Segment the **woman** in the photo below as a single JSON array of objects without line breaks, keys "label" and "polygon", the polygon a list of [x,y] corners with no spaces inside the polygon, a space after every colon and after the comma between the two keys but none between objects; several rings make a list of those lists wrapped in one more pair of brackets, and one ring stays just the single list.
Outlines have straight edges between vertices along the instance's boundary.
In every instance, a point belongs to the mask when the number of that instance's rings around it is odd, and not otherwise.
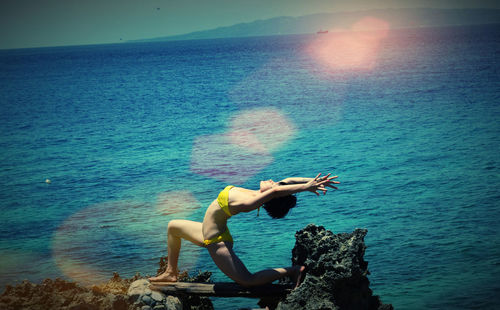
[{"label": "woman", "polygon": [[277,183],[271,180],[260,181],[260,190],[251,190],[239,187],[227,186],[210,205],[206,211],[203,223],[184,220],[173,220],[169,222],[167,231],[168,259],[168,265],[166,270],[162,275],[148,279],[152,281],[173,282],[177,281],[178,273],[178,260],[181,244],[181,238],[189,241],[199,246],[207,248],[213,260],[223,273],[242,286],[254,286],[269,283],[285,276],[290,276],[298,286],[304,271],[304,266],[295,266],[263,270],[256,273],[250,273],[242,262],[233,251],[233,241],[227,226],[227,221],[230,217],[242,212],[248,212],[258,209],[263,205],[267,212],[274,218],[282,218],[288,213],[289,209],[295,207],[296,199],[292,194],[305,191],[309,191],[319,195],[318,191],[327,192],[326,187],[337,188],[331,184],[340,184],[336,181],[332,181],[338,176],[330,177],[330,173],[322,178],[320,173],[314,178],[287,178]]}]

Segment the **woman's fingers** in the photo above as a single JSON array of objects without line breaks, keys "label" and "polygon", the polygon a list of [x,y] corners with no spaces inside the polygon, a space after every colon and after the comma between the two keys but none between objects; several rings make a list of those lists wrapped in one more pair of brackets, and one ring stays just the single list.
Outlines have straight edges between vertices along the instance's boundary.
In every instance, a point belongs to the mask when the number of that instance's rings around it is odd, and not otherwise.
[{"label": "woman's fingers", "polygon": [[331,185],[334,184],[340,184],[340,182],[334,181],[328,181],[330,182],[325,183],[325,185],[331,187],[335,187]]},{"label": "woman's fingers", "polygon": [[337,178],[339,176],[336,176],[332,177],[328,179],[328,183],[339,184],[341,183],[337,181],[332,181],[332,180]]},{"label": "woman's fingers", "polygon": [[329,180],[325,180],[318,182],[318,185],[328,184],[333,183]]},{"label": "woman's fingers", "polygon": [[326,175],[322,177],[321,176],[322,173],[319,173],[314,179],[314,180],[316,184],[312,186],[315,187],[312,191],[313,192],[317,195],[319,196],[318,190],[322,191],[324,195],[326,194],[328,190],[327,191],[326,187],[329,187],[337,190],[338,188],[331,184],[340,184],[340,182],[332,180],[338,178],[338,176],[331,176],[330,178],[331,172]]},{"label": "woman's fingers", "polygon": [[318,179],[322,181],[328,180],[328,181],[338,178],[338,176],[334,176],[330,177],[331,173],[329,173],[326,175],[320,178],[319,177],[321,174],[322,173],[318,174],[314,180],[318,180]]},{"label": "woman's fingers", "polygon": [[316,188],[324,193],[322,194],[325,195],[326,195],[327,191],[328,191],[325,187],[324,185],[320,185]]}]

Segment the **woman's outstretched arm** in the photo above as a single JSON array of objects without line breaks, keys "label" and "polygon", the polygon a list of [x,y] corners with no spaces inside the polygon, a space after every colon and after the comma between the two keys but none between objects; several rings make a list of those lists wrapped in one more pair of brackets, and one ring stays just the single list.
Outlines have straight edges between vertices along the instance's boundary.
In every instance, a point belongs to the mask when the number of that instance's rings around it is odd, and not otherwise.
[{"label": "woman's outstretched arm", "polygon": [[290,177],[277,182],[281,185],[285,185],[296,184],[306,183],[313,179],[313,178],[295,177]]},{"label": "woman's outstretched arm", "polygon": [[[282,180],[278,182],[278,184],[283,185],[300,184],[307,183],[314,179],[315,178],[295,177],[290,177]],[[339,189],[331,184],[339,184],[340,182],[335,181],[331,181],[324,185],[335,189]],[[330,180],[333,179],[337,178],[337,176],[335,176],[330,178]],[[326,175],[328,176],[323,177],[323,179],[328,178],[330,174]]]},{"label": "woman's outstretched arm", "polygon": [[289,183],[274,188],[275,192],[275,197],[287,196],[288,195],[303,191],[309,191],[314,192],[317,196],[319,190],[326,194],[327,190],[326,187],[330,187],[335,189],[339,189],[331,184],[339,184],[340,182],[332,180],[337,178],[337,176],[330,177],[330,173],[325,176],[321,177],[321,173],[314,178],[288,178],[290,182],[298,182],[296,183]]}]

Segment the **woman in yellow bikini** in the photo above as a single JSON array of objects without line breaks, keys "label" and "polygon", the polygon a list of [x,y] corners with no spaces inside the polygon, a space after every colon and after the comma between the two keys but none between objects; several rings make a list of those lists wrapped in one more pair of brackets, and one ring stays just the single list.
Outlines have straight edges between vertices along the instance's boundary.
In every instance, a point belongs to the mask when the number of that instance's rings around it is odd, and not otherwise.
[{"label": "woman in yellow bikini", "polygon": [[213,260],[223,273],[239,284],[245,286],[254,286],[269,283],[285,276],[291,276],[298,286],[304,270],[304,266],[294,266],[283,268],[277,268],[264,270],[254,273],[249,272],[243,263],[233,251],[233,240],[227,226],[227,221],[230,217],[242,212],[248,212],[258,209],[263,205],[269,215],[275,218],[283,218],[296,203],[295,193],[309,191],[319,195],[318,191],[327,192],[327,187],[338,189],[331,184],[340,184],[336,181],[332,181],[338,176],[330,177],[330,173],[323,177],[319,174],[314,178],[287,178],[277,183],[272,180],[260,181],[260,190],[251,190],[239,187],[227,186],[210,205],[205,214],[203,223],[186,220],[173,220],[169,222],[167,231],[168,263],[167,269],[162,275],[148,279],[151,281],[176,282],[178,275],[178,260],[182,238],[202,247],[206,247]]}]

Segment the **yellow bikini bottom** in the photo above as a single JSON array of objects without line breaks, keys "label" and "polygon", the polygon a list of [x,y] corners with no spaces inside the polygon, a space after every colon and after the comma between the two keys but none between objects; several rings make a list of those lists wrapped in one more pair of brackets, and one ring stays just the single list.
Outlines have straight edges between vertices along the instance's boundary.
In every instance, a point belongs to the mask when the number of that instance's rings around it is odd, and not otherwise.
[{"label": "yellow bikini bottom", "polygon": [[208,240],[204,240],[204,244],[207,246],[211,244],[222,242],[233,242],[233,239],[229,231],[229,229],[225,229],[227,230],[223,233],[213,238]]}]

